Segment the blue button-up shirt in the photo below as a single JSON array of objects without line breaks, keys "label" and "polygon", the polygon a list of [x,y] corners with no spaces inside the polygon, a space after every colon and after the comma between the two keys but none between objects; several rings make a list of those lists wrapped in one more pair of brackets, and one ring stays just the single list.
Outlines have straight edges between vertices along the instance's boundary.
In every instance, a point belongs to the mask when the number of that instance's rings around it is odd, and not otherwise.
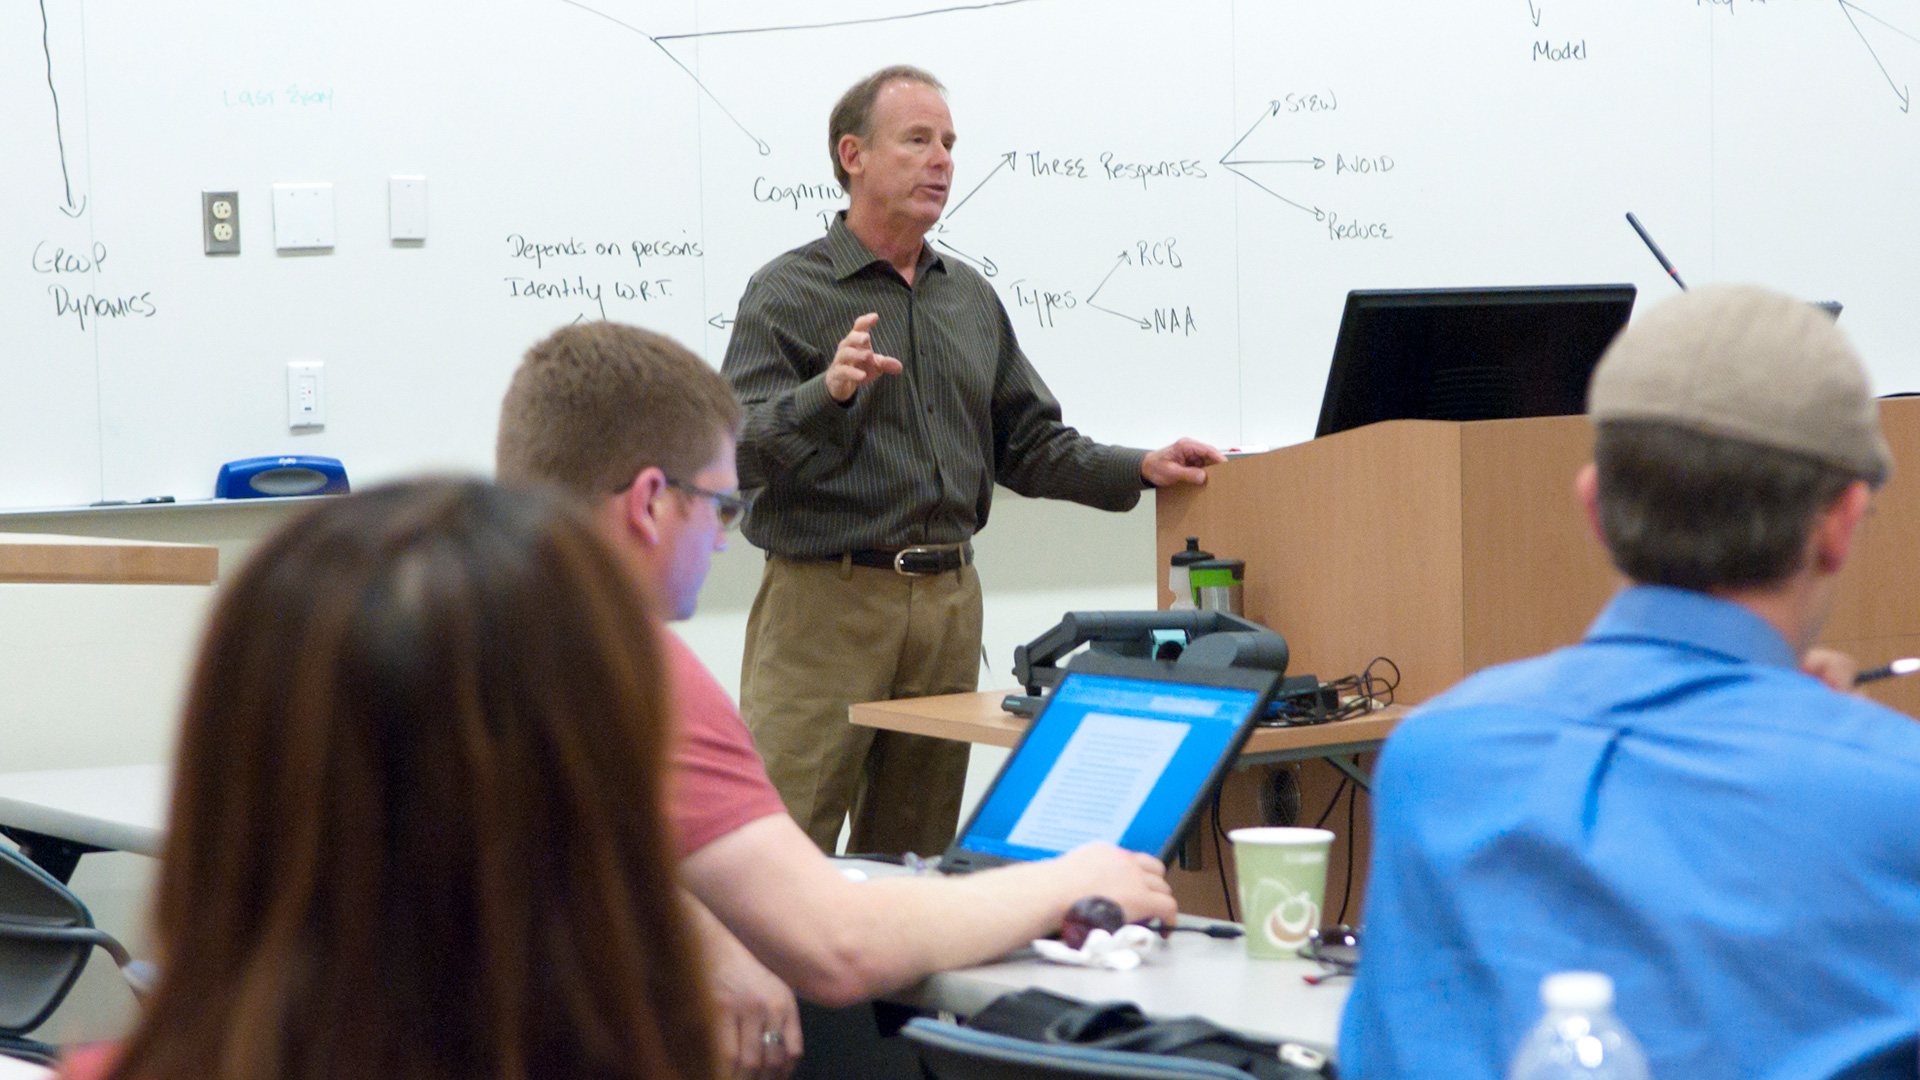
[{"label": "blue button-up shirt", "polygon": [[1920,724],[1897,712],[1831,689],[1797,670],[1794,653],[1774,629],[1743,607],[1684,590],[1636,586],[1615,597],[1580,645],[1477,674],[1416,712],[1394,734],[1379,759],[1364,959],[1342,1023],[1341,1070],[1346,1078],[1497,1079],[1541,1011],[1536,992],[1543,975],[1573,969],[1605,971],[1616,982],[1619,1017],[1646,1047],[1655,1080],[1742,1080],[1915,1073],[1912,1039],[1920,1020]]}]

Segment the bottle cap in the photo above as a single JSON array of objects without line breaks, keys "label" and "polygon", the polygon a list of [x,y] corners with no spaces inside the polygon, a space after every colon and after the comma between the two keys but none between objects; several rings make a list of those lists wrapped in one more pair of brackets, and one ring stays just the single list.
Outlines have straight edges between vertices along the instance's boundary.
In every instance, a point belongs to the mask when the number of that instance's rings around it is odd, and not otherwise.
[{"label": "bottle cap", "polygon": [[1595,972],[1562,972],[1548,976],[1541,981],[1540,996],[1543,1003],[1549,1010],[1596,1011],[1610,1008],[1614,1000],[1614,984],[1607,975]]},{"label": "bottle cap", "polygon": [[1187,565],[1200,561],[1214,559],[1213,554],[1200,549],[1198,539],[1194,537],[1187,537],[1185,550],[1174,554],[1169,562],[1175,567]]}]

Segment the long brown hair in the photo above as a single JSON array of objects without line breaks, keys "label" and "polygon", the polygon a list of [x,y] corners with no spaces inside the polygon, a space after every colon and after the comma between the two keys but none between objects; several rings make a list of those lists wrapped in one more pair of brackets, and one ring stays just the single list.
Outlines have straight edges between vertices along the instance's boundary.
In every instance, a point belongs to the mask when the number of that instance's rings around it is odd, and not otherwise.
[{"label": "long brown hair", "polygon": [[631,576],[560,497],[471,482],[429,481],[387,487],[327,504],[280,529],[248,564],[217,606],[189,695],[155,913],[163,976],[113,1076],[168,1080],[527,1080],[591,1078],[706,1080],[716,1074],[707,995],[680,906],[661,802],[668,737],[666,677],[655,631]]}]

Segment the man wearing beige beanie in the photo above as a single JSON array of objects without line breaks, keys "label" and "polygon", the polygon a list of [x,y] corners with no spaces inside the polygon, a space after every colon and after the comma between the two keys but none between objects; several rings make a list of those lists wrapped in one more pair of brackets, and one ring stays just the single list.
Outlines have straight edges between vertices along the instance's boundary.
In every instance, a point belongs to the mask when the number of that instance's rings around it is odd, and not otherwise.
[{"label": "man wearing beige beanie", "polygon": [[1566,969],[1605,972],[1617,987],[1617,1015],[1645,1046],[1652,1077],[1698,1079],[1913,1075],[1920,1013],[1920,724],[1803,672],[1861,522],[1893,466],[1859,357],[1824,312],[1760,288],[1701,288],[1651,309],[1615,339],[1588,390],[1597,447],[1574,485],[1592,525],[1629,581],[1576,646],[1476,674],[1423,707],[1394,733],[1378,764],[1365,957],[1342,1023],[1341,1073],[1350,1080],[1402,1077],[1496,1080],[1538,1016],[1541,977]]}]

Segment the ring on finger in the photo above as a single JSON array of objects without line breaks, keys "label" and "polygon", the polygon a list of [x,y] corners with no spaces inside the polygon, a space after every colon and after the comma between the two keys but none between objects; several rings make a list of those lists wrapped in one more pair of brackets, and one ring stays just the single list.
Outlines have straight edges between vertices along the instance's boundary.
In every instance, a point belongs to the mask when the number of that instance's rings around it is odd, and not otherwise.
[{"label": "ring on finger", "polygon": [[762,1033],[761,1040],[764,1045],[770,1047],[784,1046],[784,1037],[782,1032],[778,1030],[767,1030]]}]

